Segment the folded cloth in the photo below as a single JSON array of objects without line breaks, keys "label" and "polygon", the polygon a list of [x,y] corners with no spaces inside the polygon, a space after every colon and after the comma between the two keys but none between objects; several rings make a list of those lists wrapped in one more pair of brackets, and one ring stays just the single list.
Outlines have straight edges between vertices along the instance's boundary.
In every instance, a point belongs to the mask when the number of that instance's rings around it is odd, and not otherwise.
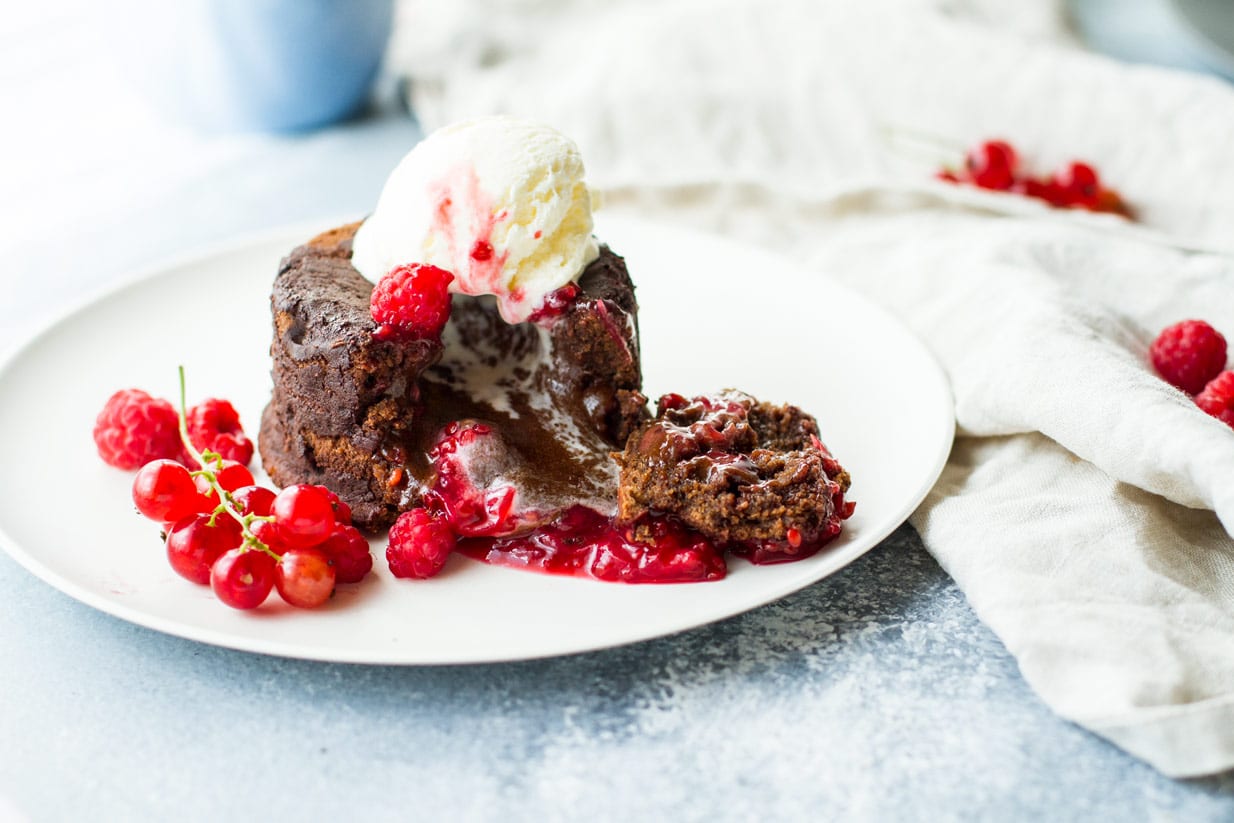
[{"label": "folded cloth", "polygon": [[[486,15],[455,11],[460,24],[422,49],[406,26],[394,49],[411,78],[413,106],[425,127],[496,110],[545,119],[578,139],[607,207],[692,223],[767,245],[851,285],[896,313],[931,347],[952,380],[960,436],[942,478],[912,519],[927,546],[1010,650],[1031,686],[1053,709],[1176,777],[1234,769],[1234,466],[1234,433],[1154,375],[1145,354],[1155,331],[1182,318],[1205,317],[1221,328],[1234,313],[1234,168],[1222,159],[1234,135],[1234,91],[1216,81],[1163,70],[1124,66],[1080,51],[1038,15],[1012,31],[974,22],[998,2],[862,2],[638,2],[560,14],[548,0],[523,0]],[[959,163],[963,147],[990,136],[1007,137],[1042,173],[1073,157],[1090,160],[1136,209],[1139,220],[1055,209],[1025,198],[948,185],[930,178],[943,160]],[[895,374],[878,376],[881,392],[894,397]]]}]

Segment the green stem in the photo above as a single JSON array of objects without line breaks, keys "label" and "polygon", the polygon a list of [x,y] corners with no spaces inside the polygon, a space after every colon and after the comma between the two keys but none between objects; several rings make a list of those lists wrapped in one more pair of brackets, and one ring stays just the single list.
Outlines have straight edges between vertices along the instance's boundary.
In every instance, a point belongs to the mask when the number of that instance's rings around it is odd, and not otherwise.
[{"label": "green stem", "polygon": [[188,435],[187,424],[186,381],[184,366],[178,366],[180,395],[179,418],[179,432],[183,443],[190,456],[205,469],[208,465],[203,456],[193,445]]},{"label": "green stem", "polygon": [[[241,514],[237,509],[235,498],[218,484],[216,473],[210,468],[210,463],[203,454],[194,447],[188,435],[187,422],[186,381],[184,366],[180,365],[178,369],[180,394],[179,421],[179,431],[183,445],[188,453],[201,467],[200,471],[191,472],[192,475],[204,477],[220,501],[219,505],[211,516],[210,525],[221,509],[242,526],[243,545],[268,554],[277,561],[281,557],[252,533],[250,526],[254,520],[272,520],[272,518]],[[216,455],[218,464],[221,468],[222,458]]]}]

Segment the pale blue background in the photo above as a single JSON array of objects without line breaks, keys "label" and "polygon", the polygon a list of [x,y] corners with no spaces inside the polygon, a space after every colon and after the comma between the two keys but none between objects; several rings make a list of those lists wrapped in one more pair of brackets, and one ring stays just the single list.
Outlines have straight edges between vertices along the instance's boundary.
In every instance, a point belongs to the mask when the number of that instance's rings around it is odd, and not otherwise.
[{"label": "pale blue background", "polygon": [[171,117],[207,132],[258,130],[289,132],[323,126],[355,112],[362,105],[379,66],[392,23],[394,0],[115,0],[106,34],[128,79]]},{"label": "pale blue background", "polygon": [[[960,592],[906,527],[845,572],[783,601],[686,635],[595,654],[514,665],[407,669],[296,662],[218,649],[128,625],[64,596],[0,556],[0,813],[39,820],[806,819],[1234,820],[1234,776],[1174,782],[1052,713],[1034,697],[1000,643],[974,616]],[[16,12],[0,31],[0,88],[13,119],[3,133],[0,199],[0,349],[13,345],[69,299],[170,254],[291,222],[362,214],[372,205],[385,175],[419,135],[388,84],[370,115],[330,130],[294,138],[198,136],[165,123],[128,91],[89,28],[88,4],[59,4]],[[29,489],[38,493],[83,494],[67,477],[65,490]]]}]

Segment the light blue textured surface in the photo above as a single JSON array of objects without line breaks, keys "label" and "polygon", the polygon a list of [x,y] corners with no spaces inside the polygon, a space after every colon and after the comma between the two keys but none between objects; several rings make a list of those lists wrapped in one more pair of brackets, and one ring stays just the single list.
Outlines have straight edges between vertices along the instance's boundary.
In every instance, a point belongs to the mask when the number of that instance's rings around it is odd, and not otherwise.
[{"label": "light blue textured surface", "polygon": [[0,626],[0,691],[6,708],[0,715],[0,790],[38,819],[433,819],[530,820],[874,819],[1229,820],[1234,777],[1175,783],[1055,716],[1034,698],[997,640],[973,616],[963,598],[906,527],[842,574],[752,613],[687,634],[600,653],[516,665],[416,668],[329,665],[226,651],[161,635],[92,611],[29,577],[6,558],[0,558]]},{"label": "light blue textured surface", "polygon": [[[0,554],[0,820],[14,809],[36,820],[498,820],[767,819],[1228,820],[1234,818],[1234,777],[1171,782],[1105,742],[1056,717],[1034,697],[1000,643],[974,616],[960,593],[906,526],[851,568],[786,600],[687,634],[600,653],[512,665],[412,668],[331,665],[271,658],[213,648],[140,628],[92,610],[49,587]],[[147,163],[118,124],[88,115],[117,110],[119,98],[70,97],[85,72],[76,69],[57,87],[24,87],[17,71],[5,75],[12,110],[34,110],[32,101],[74,100],[61,111],[46,106],[10,156],[37,170],[18,197],[0,203],[0,221],[22,229],[1,237],[0,348],[11,344],[54,308],[55,295],[95,288],[164,256],[281,224],[365,213],[386,175],[419,134],[389,98],[378,115],[314,135],[195,143],[167,132],[168,159]],[[115,136],[115,146],[75,164],[52,152],[77,117]],[[72,495],[90,492],[69,486],[62,490],[30,489],[30,494],[62,493],[70,514]]]}]

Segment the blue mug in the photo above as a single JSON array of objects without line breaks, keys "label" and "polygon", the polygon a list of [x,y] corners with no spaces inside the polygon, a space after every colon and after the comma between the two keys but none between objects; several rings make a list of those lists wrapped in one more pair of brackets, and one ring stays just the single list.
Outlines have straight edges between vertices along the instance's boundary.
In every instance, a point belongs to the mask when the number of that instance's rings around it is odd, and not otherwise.
[{"label": "blue mug", "polygon": [[183,122],[207,131],[299,131],[326,125],[349,116],[363,106],[380,67],[392,25],[394,0],[133,0],[128,5],[133,15],[112,17],[124,27],[116,32],[122,48],[120,57],[135,83],[158,107]]}]

